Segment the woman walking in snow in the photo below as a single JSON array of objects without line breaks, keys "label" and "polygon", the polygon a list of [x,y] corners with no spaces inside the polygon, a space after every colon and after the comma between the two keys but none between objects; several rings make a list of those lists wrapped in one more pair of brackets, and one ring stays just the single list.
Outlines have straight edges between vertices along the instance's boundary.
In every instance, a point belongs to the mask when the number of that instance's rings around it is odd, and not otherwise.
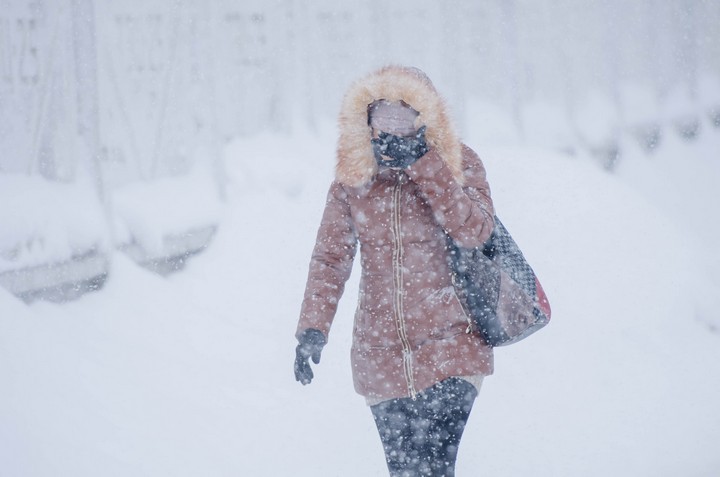
[{"label": "woman walking in snow", "polygon": [[476,153],[460,142],[451,125],[444,102],[427,76],[416,68],[389,66],[374,72],[352,85],[342,104],[335,180],[331,184],[312,257],[298,326],[295,371],[296,380],[308,385],[314,376],[308,360],[318,363],[359,244],[361,253],[362,270],[351,357],[355,391],[364,396],[375,418],[391,476],[452,476],[461,435],[484,376],[493,373],[493,353],[474,326],[455,292],[446,244],[448,234],[460,247],[479,247],[489,238],[494,226],[494,212],[484,168]]}]

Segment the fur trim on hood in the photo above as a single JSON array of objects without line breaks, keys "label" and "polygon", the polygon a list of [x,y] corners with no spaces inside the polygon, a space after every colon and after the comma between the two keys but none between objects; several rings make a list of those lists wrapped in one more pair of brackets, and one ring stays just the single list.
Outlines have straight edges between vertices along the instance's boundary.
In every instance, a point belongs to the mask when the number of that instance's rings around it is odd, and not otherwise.
[{"label": "fur trim on hood", "polygon": [[429,146],[437,152],[446,164],[457,181],[463,184],[462,155],[462,146],[459,138],[455,132],[448,115],[446,103],[425,73],[416,68],[399,66],[386,66],[353,83],[346,94],[342,103],[339,121],[339,137],[337,151],[336,181],[351,187],[360,187],[370,182],[377,172],[378,168],[371,145],[372,132],[368,122],[367,108],[369,104],[378,99],[393,101],[403,100],[420,113],[415,122],[416,127],[427,126],[426,137]]}]

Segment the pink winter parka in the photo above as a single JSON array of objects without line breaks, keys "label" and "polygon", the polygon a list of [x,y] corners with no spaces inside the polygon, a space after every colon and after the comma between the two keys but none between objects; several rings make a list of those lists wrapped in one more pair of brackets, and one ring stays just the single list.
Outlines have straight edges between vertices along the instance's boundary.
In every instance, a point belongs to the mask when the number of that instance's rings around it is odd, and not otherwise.
[{"label": "pink winter parka", "polygon": [[[445,104],[428,78],[416,68],[386,67],[355,83],[347,93],[342,106],[335,181],[331,184],[311,261],[297,334],[308,328],[319,329],[327,337],[359,243],[362,268],[358,304],[355,317],[351,358],[355,388],[358,393],[373,401],[402,397],[414,397],[416,393],[448,377],[487,375],[493,372],[493,352],[473,327],[453,287],[451,269],[447,261],[446,233],[463,247],[479,247],[489,237],[494,225],[494,212],[484,168],[476,153],[460,142],[449,121]],[[378,168],[370,142],[372,133],[367,120],[367,106],[378,98],[393,101],[403,100],[421,113],[416,120],[416,126],[425,125],[429,152],[405,170]]]}]

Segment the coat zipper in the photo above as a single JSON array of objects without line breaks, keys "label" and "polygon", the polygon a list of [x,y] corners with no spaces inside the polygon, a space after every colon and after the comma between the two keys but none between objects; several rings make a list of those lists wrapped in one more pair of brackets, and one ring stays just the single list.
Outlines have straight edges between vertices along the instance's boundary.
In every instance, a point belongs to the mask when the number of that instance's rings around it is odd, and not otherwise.
[{"label": "coat zipper", "polygon": [[392,228],[394,240],[393,257],[393,267],[395,287],[394,302],[398,335],[401,341],[403,349],[403,367],[409,394],[412,399],[416,399],[417,393],[414,383],[412,364],[412,356],[405,326],[403,311],[403,275],[402,270],[403,252],[401,230],[400,197],[401,198],[402,183],[399,180],[394,187],[393,194],[393,217]]}]

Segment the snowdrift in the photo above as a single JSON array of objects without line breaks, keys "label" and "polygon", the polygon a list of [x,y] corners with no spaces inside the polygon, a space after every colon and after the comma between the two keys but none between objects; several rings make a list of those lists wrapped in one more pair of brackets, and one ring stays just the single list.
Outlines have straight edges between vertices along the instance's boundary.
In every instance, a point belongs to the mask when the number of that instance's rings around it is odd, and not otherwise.
[{"label": "snowdrift", "polygon": [[[293,380],[294,333],[309,257],[333,168],[334,130],[321,133],[235,142],[224,155],[231,182],[213,246],[188,265],[184,273],[160,278],[115,251],[112,277],[101,292],[61,306],[42,302],[27,306],[0,288],[0,474],[13,476],[246,475],[271,476],[385,476],[383,456],[369,410],[353,391],[348,361],[358,273],[353,274],[313,384],[304,388]],[[708,476],[720,473],[717,444],[720,440],[720,336],[717,331],[718,280],[706,264],[718,262],[718,252],[709,245],[714,219],[691,197],[692,187],[678,175],[671,195],[647,177],[682,159],[682,170],[716,170],[700,164],[699,149],[651,164],[640,154],[613,176],[587,158],[538,149],[490,149],[469,141],[485,160],[497,210],[544,284],[553,307],[553,323],[532,338],[497,352],[495,376],[486,379],[470,420],[458,461],[458,475],[536,476]],[[679,209],[693,217],[689,223]]]}]

